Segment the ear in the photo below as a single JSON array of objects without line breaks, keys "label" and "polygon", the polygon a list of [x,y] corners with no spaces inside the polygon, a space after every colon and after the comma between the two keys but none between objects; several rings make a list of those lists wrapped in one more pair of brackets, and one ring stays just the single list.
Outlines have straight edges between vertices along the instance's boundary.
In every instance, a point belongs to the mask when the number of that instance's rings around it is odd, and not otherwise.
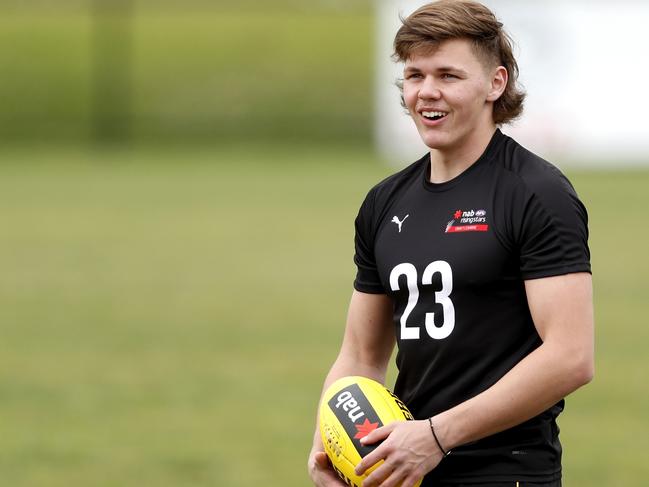
[{"label": "ear", "polygon": [[502,66],[498,66],[492,73],[490,87],[487,97],[487,101],[494,102],[501,96],[505,89],[507,85],[508,78],[508,74],[506,68]]}]

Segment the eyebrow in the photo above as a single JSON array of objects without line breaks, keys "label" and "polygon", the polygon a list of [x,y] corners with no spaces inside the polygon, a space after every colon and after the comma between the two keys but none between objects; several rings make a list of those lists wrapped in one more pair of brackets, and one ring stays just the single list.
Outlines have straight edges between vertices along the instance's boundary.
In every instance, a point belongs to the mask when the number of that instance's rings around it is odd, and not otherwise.
[{"label": "eyebrow", "polygon": [[404,73],[413,73],[411,72],[417,73],[421,72],[421,70],[415,67],[410,66],[404,68]]},{"label": "eyebrow", "polygon": [[[436,72],[453,72],[466,75],[466,71],[457,67],[450,65],[446,66],[441,66],[435,69]],[[404,73],[422,73],[421,69],[414,66],[409,66],[404,69]]]},{"label": "eyebrow", "polygon": [[444,72],[448,72],[450,71],[459,73],[464,74],[467,72],[460,68],[450,65],[448,66],[442,66],[438,68],[437,67],[437,71]]}]

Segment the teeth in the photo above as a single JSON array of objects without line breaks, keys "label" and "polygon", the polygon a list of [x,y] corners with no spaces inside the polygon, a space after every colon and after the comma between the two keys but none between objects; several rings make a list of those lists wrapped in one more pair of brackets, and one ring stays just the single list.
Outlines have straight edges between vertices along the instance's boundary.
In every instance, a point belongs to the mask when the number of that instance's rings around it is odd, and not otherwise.
[{"label": "teeth", "polygon": [[446,113],[445,112],[435,111],[423,111],[422,114],[425,117],[429,118],[438,117],[442,117],[446,115]]}]

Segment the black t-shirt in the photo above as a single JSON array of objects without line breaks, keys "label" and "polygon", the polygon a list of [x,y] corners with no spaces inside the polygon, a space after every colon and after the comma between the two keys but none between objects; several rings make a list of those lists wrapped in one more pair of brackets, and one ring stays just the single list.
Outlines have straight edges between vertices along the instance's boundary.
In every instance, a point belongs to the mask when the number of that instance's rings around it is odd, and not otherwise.
[{"label": "black t-shirt", "polygon": [[[357,270],[354,288],[363,293],[385,293],[393,299],[395,328],[398,346],[396,393],[408,406],[416,418],[427,418],[452,407],[486,390],[542,343],[528,309],[524,280],[578,272],[590,272],[587,221],[587,213],[568,180],[557,168],[535,155],[497,129],[483,155],[458,177],[440,184],[430,183],[430,156],[426,156],[372,188],[363,203],[356,220],[355,259]],[[561,448],[555,419],[563,408],[563,400],[540,415],[509,430],[455,449],[425,480],[424,485],[435,485],[441,478],[444,482],[499,481],[550,481],[561,477]]]}]

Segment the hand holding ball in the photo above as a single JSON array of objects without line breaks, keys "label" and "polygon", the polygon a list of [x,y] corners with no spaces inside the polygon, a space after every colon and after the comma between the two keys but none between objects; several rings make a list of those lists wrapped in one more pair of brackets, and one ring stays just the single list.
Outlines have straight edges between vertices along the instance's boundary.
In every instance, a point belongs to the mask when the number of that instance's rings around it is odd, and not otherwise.
[{"label": "hand holding ball", "polygon": [[379,444],[367,445],[361,444],[360,440],[374,430],[395,421],[404,421],[414,419],[403,402],[381,384],[368,378],[357,376],[349,376],[337,380],[324,392],[319,413],[319,425],[324,447],[334,469],[345,483],[354,487],[361,487],[363,480],[383,462],[380,461],[361,476],[355,474],[354,469],[364,456],[371,452]]}]

